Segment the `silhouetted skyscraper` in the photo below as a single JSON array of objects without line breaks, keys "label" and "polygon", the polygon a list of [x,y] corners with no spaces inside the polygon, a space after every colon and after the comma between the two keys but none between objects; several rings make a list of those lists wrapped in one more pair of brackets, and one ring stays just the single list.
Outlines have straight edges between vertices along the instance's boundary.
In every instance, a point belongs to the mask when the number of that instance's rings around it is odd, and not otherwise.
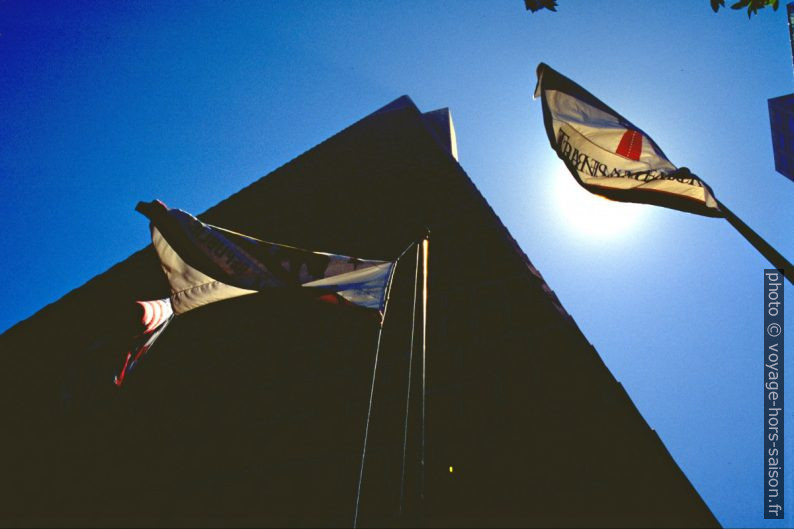
[{"label": "silhouetted skyscraper", "polygon": [[[199,215],[203,221],[263,239],[319,251],[390,261],[430,228],[429,299],[426,373],[418,356],[410,357],[415,254],[408,252],[397,268],[376,371],[359,525],[480,526],[718,526],[717,521],[541,276],[459,165],[453,125],[447,109],[422,114],[409,98],[403,96]],[[272,291],[213,303],[178,316],[120,390],[112,383],[124,354],[126,309],[137,299],[159,299],[169,294],[155,251],[148,246],[1,335],[0,403],[5,432],[1,457],[0,521],[21,523],[247,525],[349,526],[352,521],[373,372],[377,322],[369,313],[314,302],[289,291]],[[419,463],[423,445],[427,457],[423,478]],[[423,401],[426,407],[426,430],[421,423]]]}]

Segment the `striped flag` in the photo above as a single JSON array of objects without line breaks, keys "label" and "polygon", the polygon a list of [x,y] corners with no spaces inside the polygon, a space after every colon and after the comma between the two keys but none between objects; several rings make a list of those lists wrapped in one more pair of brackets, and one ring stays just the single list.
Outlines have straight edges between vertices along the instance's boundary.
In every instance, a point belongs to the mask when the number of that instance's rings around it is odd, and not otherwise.
[{"label": "striped flag", "polygon": [[142,311],[140,323],[143,328],[139,334],[133,339],[132,345],[126,355],[124,363],[120,373],[114,379],[114,383],[118,386],[122,385],[126,376],[136,365],[141,358],[148,351],[170,322],[174,315],[169,297],[164,299],[136,302]]}]

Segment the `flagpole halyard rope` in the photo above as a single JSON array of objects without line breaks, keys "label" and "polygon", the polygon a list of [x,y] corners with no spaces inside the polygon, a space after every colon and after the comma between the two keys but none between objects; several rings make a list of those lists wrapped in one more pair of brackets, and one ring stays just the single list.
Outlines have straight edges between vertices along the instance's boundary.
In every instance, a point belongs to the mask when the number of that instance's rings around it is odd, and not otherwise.
[{"label": "flagpole halyard rope", "polygon": [[353,529],[357,528],[364,471],[368,441],[368,435],[372,410],[376,377],[383,330],[386,318],[394,275],[398,264],[400,260],[413,246],[416,242],[411,242],[395,260],[387,284],[383,310],[383,315],[378,333],[372,380],[370,391],[368,410],[363,443],[359,475],[356,494],[353,523]]},{"label": "flagpole halyard rope", "polygon": [[407,440],[412,382],[412,378],[416,320],[416,303],[418,294],[419,262],[421,243],[416,243],[416,250],[415,280],[412,313],[412,321],[407,383],[403,443],[400,494],[398,515],[403,515],[405,510],[405,489],[406,467]]},{"label": "flagpole halyard rope", "polygon": [[383,329],[388,308],[392,279],[397,265],[396,261],[390,273],[384,305],[384,310],[379,329],[376,348],[370,392],[368,408],[362,451],[359,476],[357,487],[353,523],[353,529],[358,528],[358,519],[364,470],[368,441],[368,435],[370,424],[378,362]]}]

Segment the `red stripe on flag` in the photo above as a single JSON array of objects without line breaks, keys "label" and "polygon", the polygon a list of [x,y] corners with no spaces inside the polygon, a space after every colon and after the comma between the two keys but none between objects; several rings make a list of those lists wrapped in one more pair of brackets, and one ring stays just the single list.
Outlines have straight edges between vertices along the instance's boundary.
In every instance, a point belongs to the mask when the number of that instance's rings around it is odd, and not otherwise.
[{"label": "red stripe on flag", "polygon": [[148,328],[152,320],[153,314],[152,307],[148,302],[144,301],[136,301],[142,307],[143,313],[141,323]]},{"label": "red stripe on flag", "polygon": [[120,387],[123,383],[124,378],[126,374],[126,372],[132,353],[128,352],[124,365],[119,375],[113,379],[116,386]]},{"label": "red stripe on flag", "polygon": [[642,149],[642,135],[639,131],[629,129],[624,133],[618,146],[616,152],[618,154],[633,160],[639,160]]}]

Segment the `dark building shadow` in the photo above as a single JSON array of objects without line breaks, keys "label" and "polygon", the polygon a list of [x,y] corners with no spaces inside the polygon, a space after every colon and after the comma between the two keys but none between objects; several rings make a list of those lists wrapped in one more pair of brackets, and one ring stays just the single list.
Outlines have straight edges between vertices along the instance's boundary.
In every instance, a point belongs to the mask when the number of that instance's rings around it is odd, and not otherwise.
[{"label": "dark building shadow", "polygon": [[[713,527],[719,524],[540,275],[457,163],[454,130],[447,110],[423,114],[404,96],[336,135],[202,214],[203,221],[256,237],[308,249],[373,259],[391,259],[431,229],[426,373],[427,391],[423,400],[421,351],[413,350],[407,441],[404,445],[416,255],[410,250],[398,265],[379,358],[360,501],[360,526],[454,526]],[[343,526],[352,524],[379,324],[367,311],[319,303],[290,291],[273,291],[212,304],[177,317],[120,390],[111,381],[122,362],[133,301],[166,297],[169,290],[152,247],[147,247],[0,336],[0,386],[3,423],[0,481],[0,525]],[[422,435],[421,406],[426,402],[426,431]],[[419,462],[425,440],[424,478]]]}]

